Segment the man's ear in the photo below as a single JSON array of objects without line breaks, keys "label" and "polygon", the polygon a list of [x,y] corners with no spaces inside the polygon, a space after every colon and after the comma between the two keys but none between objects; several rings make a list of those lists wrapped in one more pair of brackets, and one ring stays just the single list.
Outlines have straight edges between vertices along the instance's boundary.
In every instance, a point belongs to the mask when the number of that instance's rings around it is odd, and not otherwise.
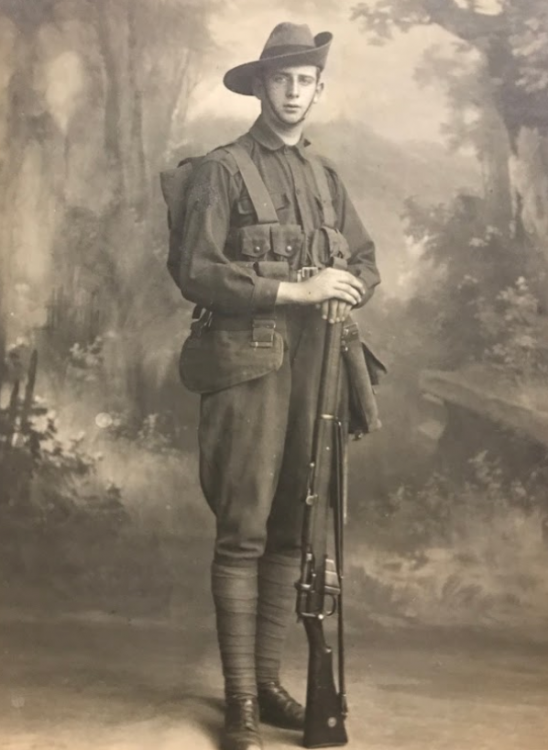
[{"label": "man's ear", "polygon": [[325,85],[323,81],[319,80],[316,85],[316,89],[313,101],[315,103],[319,100],[324,90]]}]

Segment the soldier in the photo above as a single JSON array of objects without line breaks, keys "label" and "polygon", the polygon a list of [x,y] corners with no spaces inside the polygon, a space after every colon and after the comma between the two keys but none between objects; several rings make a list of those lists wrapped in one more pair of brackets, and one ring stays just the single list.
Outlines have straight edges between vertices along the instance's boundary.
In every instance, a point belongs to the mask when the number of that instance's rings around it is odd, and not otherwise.
[{"label": "soldier", "polygon": [[[325,323],[345,320],[350,310],[367,302],[379,280],[373,242],[362,224],[332,163],[314,153],[303,135],[303,125],[324,87],[321,77],[332,38],[328,31],[313,37],[308,27],[283,22],[272,31],[259,60],[228,70],[223,81],[230,91],[259,99],[261,114],[250,130],[234,144],[213,151],[196,167],[188,193],[179,284],[185,297],[205,310],[181,359],[183,379],[198,381],[193,388],[201,392],[199,439],[201,485],[216,518],[216,538],[212,571],[212,587],[225,688],[226,708],[222,750],[255,750],[262,747],[259,720],[293,730],[303,728],[305,710],[280,684],[280,664],[285,635],[294,610],[295,582],[298,578],[303,500],[306,493]],[[337,259],[345,259],[347,271],[337,267]]]}]

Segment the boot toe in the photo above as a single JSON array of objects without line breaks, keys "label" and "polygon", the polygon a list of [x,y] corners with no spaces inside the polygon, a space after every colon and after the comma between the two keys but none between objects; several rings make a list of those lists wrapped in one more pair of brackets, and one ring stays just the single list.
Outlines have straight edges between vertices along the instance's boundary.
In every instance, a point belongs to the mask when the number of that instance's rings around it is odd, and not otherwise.
[{"label": "boot toe", "polygon": [[259,704],[260,718],[262,722],[281,728],[300,730],[304,729],[305,715],[305,708],[293,698],[289,694],[279,683],[274,682],[259,685]]}]

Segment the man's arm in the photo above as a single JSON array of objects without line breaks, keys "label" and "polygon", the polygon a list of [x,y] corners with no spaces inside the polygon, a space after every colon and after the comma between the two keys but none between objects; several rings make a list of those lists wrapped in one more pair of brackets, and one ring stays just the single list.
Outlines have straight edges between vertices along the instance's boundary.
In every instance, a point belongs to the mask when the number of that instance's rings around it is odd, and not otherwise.
[{"label": "man's arm", "polygon": [[318,305],[330,300],[335,299],[345,303],[351,307],[360,304],[362,297],[366,293],[364,284],[357,278],[347,271],[328,268],[303,282],[281,282],[276,299],[276,304]]},{"label": "man's arm", "polygon": [[348,264],[348,271],[355,279],[360,281],[360,297],[352,302],[346,297],[339,295],[334,295],[328,300],[321,303],[322,317],[332,323],[345,321],[353,308],[360,307],[366,304],[373,295],[375,288],[380,282],[380,276],[376,263],[375,246],[369,234],[363,224],[350,198],[344,185],[330,161],[322,157],[323,164],[327,171],[329,187],[337,219],[337,228],[344,236],[347,242],[350,253]]},{"label": "man's arm", "polygon": [[372,296],[376,287],[381,280],[376,261],[376,254],[375,245],[372,239],[359,216],[344,184],[329,162],[327,166],[328,179],[338,223],[338,229],[344,236],[348,244],[351,255],[348,264],[348,270],[360,279],[365,284],[365,292],[359,306],[363,306]]},{"label": "man's arm", "polygon": [[228,313],[241,313],[246,314],[270,308],[274,305],[278,293],[279,281],[258,276],[253,269],[230,261],[223,252],[229,232],[232,207],[238,197],[234,174],[222,155],[207,159],[198,167],[189,190],[184,234],[182,239],[183,247],[180,275],[180,285],[185,298],[210,310]]}]

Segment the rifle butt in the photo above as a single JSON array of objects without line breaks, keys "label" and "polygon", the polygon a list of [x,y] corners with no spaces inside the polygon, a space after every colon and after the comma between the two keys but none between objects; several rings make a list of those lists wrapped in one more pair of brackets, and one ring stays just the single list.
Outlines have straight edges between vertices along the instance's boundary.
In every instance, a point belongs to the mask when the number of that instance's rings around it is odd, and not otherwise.
[{"label": "rifle butt", "polygon": [[305,748],[318,748],[340,746],[346,745],[348,741],[344,720],[344,716],[341,697],[336,688],[334,678],[332,649],[325,643],[322,621],[316,618],[310,618],[304,622],[309,644],[309,656],[305,721],[303,744]]}]

